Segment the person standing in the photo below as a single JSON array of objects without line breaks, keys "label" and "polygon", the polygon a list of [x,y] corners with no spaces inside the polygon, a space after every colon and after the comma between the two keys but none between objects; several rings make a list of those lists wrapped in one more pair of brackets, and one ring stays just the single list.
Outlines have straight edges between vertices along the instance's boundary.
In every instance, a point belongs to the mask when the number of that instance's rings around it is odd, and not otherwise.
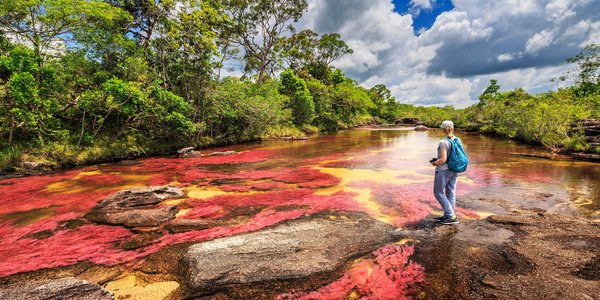
[{"label": "person standing", "polygon": [[444,210],[443,216],[436,218],[441,224],[451,225],[460,223],[455,213],[455,205],[456,199],[455,197],[458,173],[449,169],[447,162],[449,154],[452,149],[452,144],[448,139],[453,140],[459,138],[453,135],[454,125],[452,121],[448,120],[442,122],[441,127],[447,138],[440,141],[437,147],[437,159],[431,161],[432,166],[435,166],[435,174],[433,194]]}]

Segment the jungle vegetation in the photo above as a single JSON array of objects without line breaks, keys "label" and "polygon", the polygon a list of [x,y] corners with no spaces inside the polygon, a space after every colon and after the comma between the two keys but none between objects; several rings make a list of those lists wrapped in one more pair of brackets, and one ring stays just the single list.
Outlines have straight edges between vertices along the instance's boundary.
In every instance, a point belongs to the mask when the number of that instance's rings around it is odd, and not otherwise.
[{"label": "jungle vegetation", "polygon": [[[495,81],[483,93],[478,104],[464,109],[413,106],[393,97],[389,89],[383,85],[365,88],[333,66],[334,61],[353,52],[337,33],[319,34],[311,30],[296,31],[293,26],[307,8],[306,0],[16,0],[0,2],[0,171],[18,170],[21,161],[40,161],[55,167],[90,163],[173,152],[184,146],[203,147],[334,131],[358,125],[391,122],[400,117],[416,117],[433,126],[445,119],[455,119],[457,125],[543,145],[552,149],[587,149],[576,126],[577,121],[591,117],[600,118],[600,89],[598,81],[598,46],[590,45],[569,61],[581,67],[576,82],[570,87],[538,95],[530,95],[521,89],[501,93]],[[231,61],[237,61],[243,70],[237,73],[230,71]]]}]

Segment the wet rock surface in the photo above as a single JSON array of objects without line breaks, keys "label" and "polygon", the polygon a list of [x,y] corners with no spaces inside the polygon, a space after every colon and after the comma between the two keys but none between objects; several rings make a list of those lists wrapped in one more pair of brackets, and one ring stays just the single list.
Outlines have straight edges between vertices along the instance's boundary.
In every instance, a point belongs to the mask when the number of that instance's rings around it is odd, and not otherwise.
[{"label": "wet rock surface", "polygon": [[114,299],[114,295],[110,292],[97,284],[71,277],[67,277],[53,280],[21,282],[7,286],[3,286],[0,290],[0,299],[13,300],[39,300],[62,299],[85,300],[105,300]]},{"label": "wet rock surface", "polygon": [[184,194],[183,190],[175,186],[160,186],[158,187],[153,187],[135,188],[119,192],[106,198],[97,205],[86,217],[90,220],[100,223],[114,225],[121,225],[129,227],[149,227],[158,226],[163,223],[175,218],[178,208],[170,205],[158,206],[164,200],[182,197]]},{"label": "wet rock surface", "polygon": [[191,246],[183,258],[183,262],[190,291],[194,294],[204,294],[225,286],[250,284],[264,282],[302,278],[333,272],[340,268],[352,258],[363,255],[392,240],[393,226],[369,218],[360,214],[350,214],[339,218],[322,216],[291,221],[261,231],[208,241]]},{"label": "wet rock surface", "polygon": [[591,271],[600,269],[600,261],[596,258],[600,247],[600,227],[583,218],[514,208],[510,214],[494,215],[482,220],[467,220],[456,226],[441,226],[430,220],[424,221],[412,230],[402,232],[405,238],[417,239],[414,260],[424,266],[427,271],[427,285],[424,291],[425,299],[596,299],[600,292],[598,272]]}]

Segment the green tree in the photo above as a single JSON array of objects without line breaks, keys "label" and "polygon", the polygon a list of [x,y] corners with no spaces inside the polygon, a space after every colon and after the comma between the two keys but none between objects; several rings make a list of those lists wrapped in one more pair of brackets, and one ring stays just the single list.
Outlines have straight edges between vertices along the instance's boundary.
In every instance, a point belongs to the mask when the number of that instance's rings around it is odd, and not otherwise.
[{"label": "green tree", "polygon": [[255,72],[259,75],[257,81],[260,85],[268,75],[276,68],[278,59],[277,46],[286,31],[291,27],[290,22],[297,22],[300,18],[308,6],[306,0],[225,0],[224,3],[227,11],[233,22],[235,39],[236,43],[244,49],[245,69],[246,72]]},{"label": "green tree", "polygon": [[301,125],[309,123],[314,117],[315,111],[315,106],[311,95],[304,80],[295,75],[291,69],[288,69],[280,74],[280,86],[279,90],[281,94],[286,95],[289,99],[285,106],[291,109],[295,125]]},{"label": "green tree", "polygon": [[340,39],[340,35],[336,33],[325,34],[318,38],[318,34],[311,30],[307,29],[297,33],[292,34],[289,38],[281,40],[282,55],[287,62],[289,68],[293,69],[297,74],[302,69],[306,70],[313,77],[317,79],[327,81],[331,75],[331,63],[345,55],[353,53],[353,50],[349,48],[345,42]]},{"label": "green tree", "polygon": [[[46,67],[41,68],[37,65],[36,56],[33,51],[23,46],[17,46],[6,55],[0,56],[0,81],[2,89],[0,93],[2,118],[6,117],[8,120],[3,120],[2,124],[8,124],[8,128],[2,128],[8,130],[8,145],[13,143],[16,130],[20,130],[24,133],[36,133],[40,136],[46,121],[51,117],[51,109],[56,106],[55,100],[51,99],[54,74],[53,76],[53,70]],[[46,80],[38,84],[35,78],[39,78],[44,73]]]},{"label": "green tree", "polygon": [[578,92],[583,96],[600,92],[600,45],[593,43],[585,46],[580,53],[573,57],[567,59],[567,62],[572,63],[576,63],[578,66],[577,82],[578,86]]},{"label": "green tree", "polygon": [[31,46],[35,54],[37,62],[40,67],[43,62],[43,58],[49,55],[55,55],[64,51],[66,41],[71,38],[74,31],[85,30],[88,24],[100,20],[111,22],[125,16],[123,11],[103,1],[95,0],[21,0],[17,1],[0,1],[0,32],[5,35],[10,35]]}]

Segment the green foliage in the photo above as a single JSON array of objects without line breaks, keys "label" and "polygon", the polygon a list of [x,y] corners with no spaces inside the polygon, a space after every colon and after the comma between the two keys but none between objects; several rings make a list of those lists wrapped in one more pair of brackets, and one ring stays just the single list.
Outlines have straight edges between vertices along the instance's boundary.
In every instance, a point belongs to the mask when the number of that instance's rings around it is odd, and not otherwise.
[{"label": "green foliage", "polygon": [[234,42],[244,47],[245,71],[249,73],[256,73],[258,77],[257,82],[261,84],[269,73],[273,72],[277,66],[278,57],[281,50],[279,46],[281,40],[286,29],[293,28],[290,23],[298,21],[308,6],[307,0],[225,0],[224,3],[233,23],[231,32]]},{"label": "green foliage", "polygon": [[204,109],[200,122],[204,125],[197,139],[198,143],[200,135],[222,143],[233,143],[258,139],[266,129],[277,124],[284,124],[291,119],[290,111],[284,111],[283,104],[287,100],[285,96],[279,94],[276,81],[266,81],[261,85],[236,78],[228,77],[210,91],[203,105]]},{"label": "green foliage", "polygon": [[340,122],[345,126],[351,126],[358,125],[357,119],[360,119],[362,116],[367,115],[369,110],[374,108],[375,106],[371,100],[366,89],[356,85],[349,81],[345,81],[336,85],[333,92],[333,107],[334,111],[339,117]]},{"label": "green foliage", "polygon": [[[299,19],[308,6],[306,0],[185,0],[181,1],[65,0],[0,1],[0,169],[15,168],[22,159],[40,160],[59,165],[92,163],[114,159],[169,152],[183,146],[205,146],[303,135],[349,127],[380,120],[391,122],[400,117],[417,117],[429,126],[438,126],[443,119],[453,119],[457,126],[500,135],[542,145],[553,150],[568,149],[593,151],[586,142],[581,128],[573,125],[586,118],[600,118],[600,85],[598,81],[598,45],[589,45],[569,62],[578,64],[579,72],[576,86],[538,95],[530,95],[521,89],[502,93],[495,79],[483,93],[478,104],[464,109],[413,106],[399,103],[385,85],[378,85],[367,90],[330,64],[352,51],[336,32],[320,35],[310,30],[295,32],[289,25]],[[246,71],[242,78],[229,77],[222,80],[216,71],[235,53],[243,53]],[[9,31],[26,45],[13,44],[6,38]],[[285,61],[289,69],[275,77]]]},{"label": "green foliage", "polygon": [[282,94],[287,96],[289,100],[285,103],[285,107],[291,109],[295,125],[302,125],[310,122],[314,118],[315,110],[315,105],[312,97],[308,89],[305,81],[294,74],[292,70],[289,69],[281,73],[280,78],[280,85],[279,92]]}]

